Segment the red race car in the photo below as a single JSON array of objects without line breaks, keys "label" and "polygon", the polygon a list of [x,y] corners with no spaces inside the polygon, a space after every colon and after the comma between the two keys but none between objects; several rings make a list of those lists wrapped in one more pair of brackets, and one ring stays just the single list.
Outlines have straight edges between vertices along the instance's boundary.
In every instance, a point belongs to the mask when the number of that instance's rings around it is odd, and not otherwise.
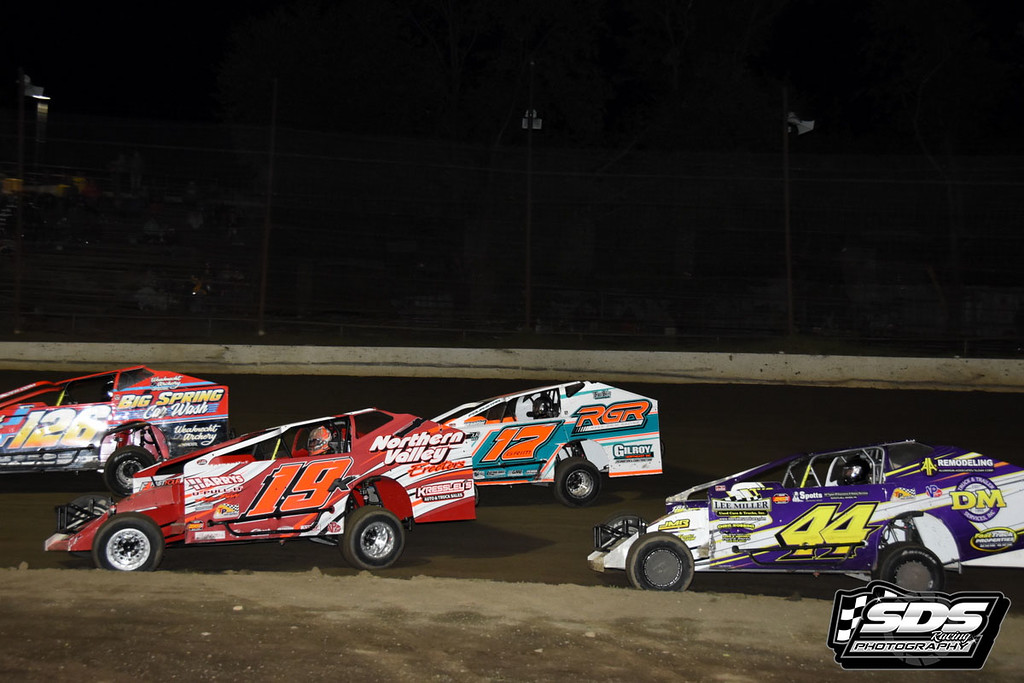
[{"label": "red race car", "polygon": [[99,470],[110,491],[120,496],[130,493],[134,473],[159,461],[223,441],[228,436],[228,386],[177,373],[137,366],[53,382],[42,381],[0,394],[0,473]]},{"label": "red race car", "polygon": [[359,569],[390,567],[404,551],[405,527],[414,523],[475,519],[472,458],[461,431],[410,415],[368,409],[262,430],[152,466],[134,475],[134,494],[115,503],[97,496],[85,496],[57,509],[58,531],[44,542],[46,551],[90,552],[97,567],[126,571],[148,571],[159,566],[165,546],[303,539],[338,545],[345,560]]}]

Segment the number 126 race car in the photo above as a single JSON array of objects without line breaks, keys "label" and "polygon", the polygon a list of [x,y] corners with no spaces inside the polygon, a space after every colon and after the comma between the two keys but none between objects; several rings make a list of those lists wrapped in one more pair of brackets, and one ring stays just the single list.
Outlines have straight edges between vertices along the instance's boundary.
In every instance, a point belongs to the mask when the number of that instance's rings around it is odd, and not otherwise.
[{"label": "number 126 race car", "polygon": [[165,546],[303,539],[339,546],[343,557],[356,568],[371,569],[388,567],[398,559],[404,549],[405,527],[413,523],[475,519],[475,500],[471,463],[462,432],[417,417],[369,409],[262,430],[146,468],[133,477],[134,494],[117,502],[85,496],[57,509],[57,532],[44,542],[46,551],[90,552],[97,567],[127,571],[152,570],[160,563]]},{"label": "number 126 race car", "polygon": [[884,580],[911,591],[942,591],[946,570],[957,570],[964,566],[1024,567],[1024,469],[959,447],[929,446],[913,440],[824,452],[796,455],[692,488],[666,500],[667,515],[649,523],[634,515],[619,515],[594,528],[596,550],[588,558],[592,570],[624,570],[634,587],[655,590],[686,590],[695,571],[833,572]]},{"label": "number 126 race car", "polygon": [[182,374],[137,366],[54,382],[40,381],[0,395],[0,469],[1,473],[100,470],[110,491],[121,496],[131,493],[131,478],[136,471],[162,460],[222,441],[228,434],[228,387]]}]

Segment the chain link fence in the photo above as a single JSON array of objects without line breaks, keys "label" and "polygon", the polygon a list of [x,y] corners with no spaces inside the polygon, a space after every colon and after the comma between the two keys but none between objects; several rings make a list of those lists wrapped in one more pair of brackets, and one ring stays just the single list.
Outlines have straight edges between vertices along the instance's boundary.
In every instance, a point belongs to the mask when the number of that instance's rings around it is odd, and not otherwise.
[{"label": "chain link fence", "polygon": [[540,131],[518,147],[490,148],[279,129],[51,117],[44,135],[31,120],[19,131],[14,114],[0,112],[0,252],[0,324],[27,334],[87,337],[247,339],[265,332],[315,334],[329,344],[389,337],[508,342],[527,335],[554,343],[666,347],[793,338],[968,355],[1016,355],[1023,326],[1024,162],[1017,158],[838,157],[803,154],[795,140],[789,155],[705,154],[548,149]]}]

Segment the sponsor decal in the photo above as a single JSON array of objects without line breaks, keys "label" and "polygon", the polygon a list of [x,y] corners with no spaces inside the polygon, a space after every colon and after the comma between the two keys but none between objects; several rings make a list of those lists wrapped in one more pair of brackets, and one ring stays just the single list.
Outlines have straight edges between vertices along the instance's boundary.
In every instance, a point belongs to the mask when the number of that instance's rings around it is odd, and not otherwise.
[{"label": "sponsor decal", "polygon": [[941,497],[944,493],[943,489],[938,486],[934,484],[930,484],[926,486],[926,494],[930,497],[934,498]]},{"label": "sponsor decal", "polygon": [[649,400],[634,400],[615,403],[607,407],[599,404],[589,405],[581,407],[571,416],[577,418],[572,433],[577,434],[608,430],[613,430],[643,427],[646,422],[646,417],[653,407]]},{"label": "sponsor decal", "polygon": [[753,515],[766,515],[770,513],[772,504],[770,499],[744,500],[712,499],[711,503],[712,513],[722,517],[729,517]]},{"label": "sponsor decal", "polygon": [[239,517],[240,511],[239,506],[235,504],[221,503],[215,507],[213,514],[213,519],[231,519]]},{"label": "sponsor decal", "polygon": [[194,534],[194,540],[198,541],[207,540],[224,540],[226,536],[226,532],[222,530],[215,530],[211,531],[196,531]]},{"label": "sponsor decal", "polygon": [[463,463],[458,461],[449,461],[445,461],[437,464],[425,463],[418,463],[411,466],[409,470],[409,475],[414,478],[422,475],[433,474],[448,471],[457,470],[463,468]]},{"label": "sponsor decal", "polygon": [[226,475],[222,476],[200,477],[188,477],[184,479],[184,486],[186,495],[203,495],[209,497],[240,491],[245,481],[244,477],[240,475]]},{"label": "sponsor decal", "polygon": [[793,502],[818,502],[826,500],[840,500],[857,499],[870,496],[868,492],[863,490],[849,490],[834,489],[823,492],[817,491],[797,490],[793,492]]},{"label": "sponsor decal", "polygon": [[790,502],[791,498],[789,494],[781,493],[783,494],[776,494],[772,496],[772,502],[775,504],[785,504]]},{"label": "sponsor decal", "polygon": [[223,423],[217,422],[205,424],[175,424],[169,436],[171,440],[193,447],[205,447],[213,444],[218,441]]},{"label": "sponsor decal", "polygon": [[623,459],[635,459],[650,458],[654,457],[654,449],[653,444],[615,444],[612,449],[613,457],[618,460]]},{"label": "sponsor decal", "polygon": [[862,588],[836,591],[827,642],[835,654],[835,661],[845,669],[982,669],[987,659],[1011,603],[1002,592],[920,593],[907,591],[884,581],[873,581]]},{"label": "sponsor decal", "polygon": [[927,458],[922,462],[922,470],[930,476],[936,473],[961,472],[992,472],[995,468],[995,463],[993,459],[984,457],[976,453],[971,453],[964,455],[937,459]]},{"label": "sponsor decal", "polygon": [[152,386],[158,389],[174,389],[178,387],[183,379],[181,375],[162,377],[154,376],[149,379]]},{"label": "sponsor decal", "polygon": [[765,489],[759,487],[758,488],[750,487],[746,488],[734,488],[727,493],[727,498],[731,500],[756,500],[762,498],[761,491]]},{"label": "sponsor decal", "polygon": [[192,531],[200,530],[204,528],[204,522],[201,520],[197,520],[193,521],[187,522],[186,529]]},{"label": "sponsor decal", "polygon": [[472,489],[472,482],[468,480],[457,480],[459,481],[442,482],[434,483],[419,487],[416,494],[425,502],[432,502],[440,500],[453,499],[458,499],[464,497],[464,492]]},{"label": "sponsor decal", "polygon": [[445,460],[454,446],[462,443],[465,437],[464,433],[456,431],[441,433],[420,432],[410,436],[399,437],[391,435],[380,435],[372,443],[369,449],[371,453],[385,452],[385,465],[425,462],[436,464]]},{"label": "sponsor decal", "polygon": [[668,521],[659,525],[657,529],[665,531],[677,529],[688,529],[690,526],[690,519],[679,519],[677,520]]},{"label": "sponsor decal", "polygon": [[221,387],[207,389],[180,391],[164,391],[157,393],[127,393],[120,395],[115,408],[118,412],[118,418],[124,420],[136,417],[147,420],[157,420],[218,413],[222,408],[222,404],[226,399],[226,389]]},{"label": "sponsor decal", "polygon": [[596,400],[606,399],[611,397],[611,389],[601,389],[593,392],[593,395]]},{"label": "sponsor decal", "polygon": [[949,491],[952,501],[951,509],[959,511],[969,520],[977,523],[986,522],[995,517],[1000,509],[1006,506],[1001,490],[990,480],[982,476],[972,475],[962,480],[953,491]]},{"label": "sponsor decal", "polygon": [[914,497],[917,495],[915,489],[911,488],[902,487],[898,487],[893,490],[892,499],[894,500]]},{"label": "sponsor decal", "polygon": [[977,532],[971,539],[970,543],[972,547],[978,550],[988,552],[997,552],[1009,549],[1017,542],[1017,534],[1013,529],[998,527]]}]

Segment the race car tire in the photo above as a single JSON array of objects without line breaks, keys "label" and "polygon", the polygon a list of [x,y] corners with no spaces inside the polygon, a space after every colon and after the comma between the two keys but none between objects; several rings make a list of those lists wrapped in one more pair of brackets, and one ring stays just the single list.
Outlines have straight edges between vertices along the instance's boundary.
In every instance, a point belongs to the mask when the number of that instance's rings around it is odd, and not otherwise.
[{"label": "race car tire", "polygon": [[885,548],[879,555],[875,578],[894,584],[905,590],[919,592],[936,592],[944,589],[945,571],[940,561],[934,553],[925,547],[912,542],[900,542]]},{"label": "race car tire", "polygon": [[693,580],[694,564],[692,553],[683,541],[671,534],[664,532],[653,532],[639,537],[629,550],[625,566],[628,579],[634,587],[645,590],[672,591],[685,591]]},{"label": "race car tire", "polygon": [[103,474],[105,484],[115,495],[123,497],[132,494],[132,479],[135,473],[154,464],[155,460],[151,454],[143,448],[136,446],[126,446],[114,451],[106,462]]},{"label": "race car tire", "polygon": [[346,517],[344,534],[341,543],[342,556],[352,567],[369,570],[386,568],[395,563],[404,550],[405,538],[405,531],[398,517],[385,508],[374,506],[363,506],[354,510]]},{"label": "race car tire", "polygon": [[157,524],[148,516],[138,513],[124,513],[113,516],[100,528],[93,543],[92,554],[93,560],[97,567],[119,571],[153,571],[161,562],[165,544],[163,535]]},{"label": "race car tire", "polygon": [[576,456],[565,459],[556,466],[554,482],[554,494],[557,500],[568,507],[584,507],[594,502],[600,493],[601,485],[601,480],[599,472],[595,466],[584,457]]}]

